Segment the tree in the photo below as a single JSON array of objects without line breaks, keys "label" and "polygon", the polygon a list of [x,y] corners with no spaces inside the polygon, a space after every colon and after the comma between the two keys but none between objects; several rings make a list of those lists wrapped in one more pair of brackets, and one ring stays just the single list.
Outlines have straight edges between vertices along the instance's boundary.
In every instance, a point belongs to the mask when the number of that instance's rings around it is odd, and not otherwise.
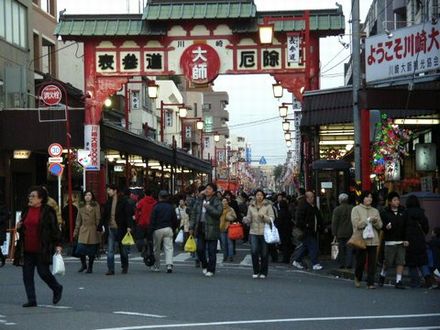
[{"label": "tree", "polygon": [[279,180],[283,171],[283,165],[278,165],[274,168],[273,173],[275,181],[276,183]]}]

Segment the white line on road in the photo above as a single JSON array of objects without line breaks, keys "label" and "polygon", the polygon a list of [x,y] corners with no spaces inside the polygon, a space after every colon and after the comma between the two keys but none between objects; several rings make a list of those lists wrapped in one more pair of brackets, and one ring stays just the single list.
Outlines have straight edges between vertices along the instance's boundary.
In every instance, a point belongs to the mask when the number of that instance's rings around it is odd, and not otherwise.
[{"label": "white line on road", "polygon": [[229,325],[250,324],[278,323],[301,322],[329,321],[344,320],[352,320],[375,319],[389,319],[412,318],[417,318],[440,317],[440,313],[432,313],[428,314],[414,314],[392,315],[382,315],[360,316],[323,317],[309,318],[270,319],[268,320],[255,320],[233,321],[212,322],[196,323],[184,323],[156,325],[134,326],[127,327],[107,328],[95,329],[98,330],[128,330],[147,329],[170,328],[196,327],[219,326]]},{"label": "white line on road", "polygon": [[59,309],[72,309],[72,307],[66,306],[62,306],[46,305],[40,305],[40,304],[37,306],[46,308]]},{"label": "white line on road", "polygon": [[176,262],[182,262],[186,261],[186,260],[191,258],[191,254],[189,253],[179,253],[179,254],[173,257],[173,261]]},{"label": "white line on road", "polygon": [[16,323],[12,322],[9,322],[7,323],[4,324],[8,326],[11,325],[16,325]]},{"label": "white line on road", "polygon": [[427,326],[423,327],[407,327],[389,328],[385,328],[367,329],[360,329],[363,330],[429,330],[440,329],[440,326]]},{"label": "white line on road", "polygon": [[128,315],[139,316],[140,316],[156,318],[164,318],[167,316],[152,314],[141,313],[133,312],[116,311],[112,313],[115,314]]}]

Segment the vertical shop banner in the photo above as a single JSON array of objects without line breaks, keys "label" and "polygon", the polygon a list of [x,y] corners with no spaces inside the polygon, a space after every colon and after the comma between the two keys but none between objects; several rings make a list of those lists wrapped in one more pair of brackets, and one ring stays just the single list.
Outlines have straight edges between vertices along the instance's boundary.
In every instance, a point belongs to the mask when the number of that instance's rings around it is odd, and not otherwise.
[{"label": "vertical shop banner", "polygon": [[86,171],[100,171],[100,125],[84,125],[84,142],[85,146],[84,149],[89,151],[90,160],[85,168]]},{"label": "vertical shop banner", "polygon": [[424,23],[404,28],[393,30],[391,35],[376,35],[366,39],[365,50],[366,74],[366,82],[378,81],[395,78],[438,70],[440,67],[440,33],[439,29],[440,23],[433,24],[429,21]]}]

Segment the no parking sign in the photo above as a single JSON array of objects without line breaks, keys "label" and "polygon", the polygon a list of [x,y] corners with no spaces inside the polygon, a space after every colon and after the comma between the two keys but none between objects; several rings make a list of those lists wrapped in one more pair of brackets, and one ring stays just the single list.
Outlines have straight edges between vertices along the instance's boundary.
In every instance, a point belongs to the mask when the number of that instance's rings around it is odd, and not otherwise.
[{"label": "no parking sign", "polygon": [[52,175],[57,176],[61,176],[63,172],[64,166],[59,163],[51,163],[49,167],[49,171]]}]

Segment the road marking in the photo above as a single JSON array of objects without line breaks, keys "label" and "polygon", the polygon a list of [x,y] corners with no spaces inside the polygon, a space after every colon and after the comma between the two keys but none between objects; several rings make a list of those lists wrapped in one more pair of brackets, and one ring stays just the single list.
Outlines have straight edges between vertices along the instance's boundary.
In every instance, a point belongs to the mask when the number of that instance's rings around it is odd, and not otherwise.
[{"label": "road marking", "polygon": [[191,258],[191,254],[189,253],[179,253],[179,254],[173,257],[173,261],[176,262],[183,262],[190,258]]},{"label": "road marking", "polygon": [[248,266],[252,264],[252,258],[250,254],[247,254],[245,257],[240,263],[241,266]]},{"label": "road marking", "polygon": [[141,313],[133,312],[115,311],[114,310],[113,314],[130,315],[136,316],[140,316],[156,318],[164,318],[167,316],[152,314]]},{"label": "road marking", "polygon": [[440,329],[440,326],[427,326],[423,327],[407,327],[389,328],[384,328],[366,329],[360,329],[363,330],[429,330]]},{"label": "road marking", "polygon": [[332,321],[341,320],[352,320],[375,319],[388,319],[411,318],[417,318],[440,317],[440,313],[431,313],[429,314],[415,314],[393,315],[382,315],[360,316],[323,317],[309,318],[270,319],[268,320],[255,320],[233,321],[210,322],[198,323],[182,323],[170,324],[156,325],[134,326],[127,327],[105,328],[95,329],[98,330],[128,330],[147,329],[170,328],[199,327],[232,325],[249,324],[281,323],[300,322]]},{"label": "road marking", "polygon": [[9,323],[6,323],[4,324],[9,326],[10,325],[16,325],[16,323],[12,322],[7,322]]},{"label": "road marking", "polygon": [[4,320],[0,320],[0,323],[6,323],[8,321]]},{"label": "road marking", "polygon": [[37,306],[46,308],[59,309],[72,309],[72,307],[66,306],[62,306],[46,305],[39,305]]}]

